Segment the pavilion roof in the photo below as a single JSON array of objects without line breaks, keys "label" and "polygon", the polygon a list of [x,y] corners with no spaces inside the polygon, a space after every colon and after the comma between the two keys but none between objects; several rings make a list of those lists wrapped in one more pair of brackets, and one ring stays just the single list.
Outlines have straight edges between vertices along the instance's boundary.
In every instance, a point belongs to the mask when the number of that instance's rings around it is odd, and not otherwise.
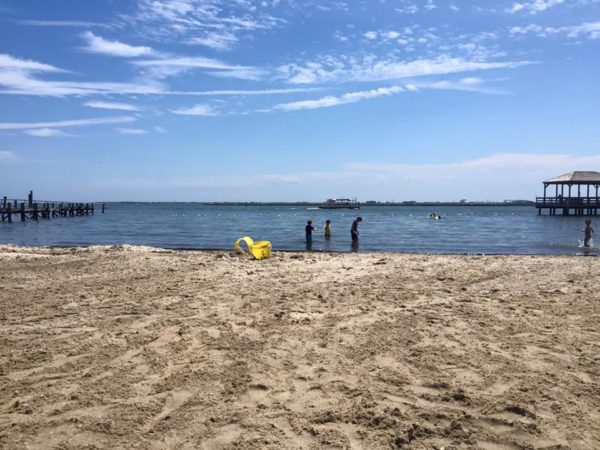
[{"label": "pavilion roof", "polygon": [[544,181],[544,184],[583,184],[600,185],[600,172],[590,171],[573,171]]}]

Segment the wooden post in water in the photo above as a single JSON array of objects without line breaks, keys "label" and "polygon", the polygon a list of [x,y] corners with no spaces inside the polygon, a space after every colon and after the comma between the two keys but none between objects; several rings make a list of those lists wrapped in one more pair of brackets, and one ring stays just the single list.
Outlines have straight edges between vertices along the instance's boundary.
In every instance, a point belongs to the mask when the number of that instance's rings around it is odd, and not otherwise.
[{"label": "wooden post in water", "polygon": [[12,216],[11,207],[11,203],[8,203],[7,207],[8,217],[8,223],[12,223]]},{"label": "wooden post in water", "polygon": [[20,206],[21,206],[20,211],[21,221],[24,222],[25,222],[26,217],[25,214],[25,203],[22,202]]},{"label": "wooden post in water", "polygon": [[28,195],[28,206],[30,209],[33,205],[33,191],[30,191]]},{"label": "wooden post in water", "polygon": [[105,211],[105,203],[103,203],[102,205],[102,209],[101,211],[103,215]]},{"label": "wooden post in water", "polygon": [[7,206],[7,196],[4,196],[3,199],[3,208],[6,208]]}]

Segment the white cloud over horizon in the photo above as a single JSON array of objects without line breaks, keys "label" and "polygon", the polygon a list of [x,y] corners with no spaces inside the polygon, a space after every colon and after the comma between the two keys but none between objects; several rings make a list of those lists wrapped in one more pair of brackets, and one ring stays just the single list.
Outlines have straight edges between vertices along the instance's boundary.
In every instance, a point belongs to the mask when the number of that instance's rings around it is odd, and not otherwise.
[{"label": "white cloud over horizon", "polygon": [[[207,175],[199,177],[148,179],[107,179],[97,184],[97,188],[147,192],[183,189],[182,190],[212,188],[243,189],[235,200],[244,200],[246,190],[277,187],[279,193],[302,192],[303,196],[296,196],[295,200],[322,200],[318,194],[335,188],[358,195],[369,196],[373,186],[384,186],[392,196],[378,200],[398,200],[398,191],[403,193],[402,200],[415,199],[423,201],[458,200],[465,197],[478,200],[490,200],[488,193],[494,191],[498,185],[505,186],[504,196],[491,199],[499,201],[509,198],[520,198],[513,188],[526,188],[541,193],[543,180],[574,170],[600,164],[600,155],[578,156],[563,154],[499,153],[473,159],[442,163],[420,163],[407,164],[399,163],[379,164],[355,162],[342,164],[338,169],[323,171],[303,171],[291,173],[256,173],[245,175]],[[427,184],[430,198],[418,193],[423,182]],[[478,195],[464,190],[469,186],[477,186]],[[535,192],[522,196],[531,199]]]}]

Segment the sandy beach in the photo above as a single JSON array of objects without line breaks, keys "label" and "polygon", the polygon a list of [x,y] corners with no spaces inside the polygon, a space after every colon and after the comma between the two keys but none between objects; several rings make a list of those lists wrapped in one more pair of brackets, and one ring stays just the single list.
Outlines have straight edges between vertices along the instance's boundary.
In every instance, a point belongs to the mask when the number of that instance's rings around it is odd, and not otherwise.
[{"label": "sandy beach", "polygon": [[454,256],[371,253],[345,254],[275,253],[271,259],[258,261],[228,252],[181,252],[138,247],[107,247],[83,249],[52,249],[0,246],[0,448],[7,449],[336,449],[600,449],[600,259],[590,257]]}]

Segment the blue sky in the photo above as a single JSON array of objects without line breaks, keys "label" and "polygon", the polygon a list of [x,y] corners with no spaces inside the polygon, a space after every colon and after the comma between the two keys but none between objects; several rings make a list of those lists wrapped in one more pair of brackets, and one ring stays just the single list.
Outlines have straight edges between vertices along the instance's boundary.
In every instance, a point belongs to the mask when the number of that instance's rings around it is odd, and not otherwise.
[{"label": "blue sky", "polygon": [[600,170],[600,0],[443,1],[439,0],[324,1],[272,0],[103,0],[0,0],[0,195],[23,197],[32,188],[40,198],[67,200],[294,201],[356,196],[361,200],[495,200],[530,198],[541,193],[541,180],[573,170]]}]

